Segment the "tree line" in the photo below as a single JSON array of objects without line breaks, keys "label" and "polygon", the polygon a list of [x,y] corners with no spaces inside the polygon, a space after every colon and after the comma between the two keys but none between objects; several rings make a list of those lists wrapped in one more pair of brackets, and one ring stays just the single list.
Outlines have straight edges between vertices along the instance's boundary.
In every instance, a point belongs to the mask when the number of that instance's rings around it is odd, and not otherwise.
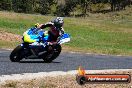
[{"label": "tree line", "polygon": [[0,0],[0,10],[5,10],[17,12],[22,13],[39,13],[44,15],[51,14],[49,15],[66,16],[78,15],[86,16],[89,12],[93,13],[91,12],[98,12],[113,11],[117,11],[125,9],[126,6],[128,6],[132,5],[132,0]]}]

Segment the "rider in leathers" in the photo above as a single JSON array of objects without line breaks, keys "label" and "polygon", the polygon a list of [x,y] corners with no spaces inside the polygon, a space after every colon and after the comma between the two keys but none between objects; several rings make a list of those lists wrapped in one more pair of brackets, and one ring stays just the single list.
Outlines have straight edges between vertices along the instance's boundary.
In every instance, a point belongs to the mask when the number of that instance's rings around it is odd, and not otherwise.
[{"label": "rider in leathers", "polygon": [[63,18],[62,17],[58,17],[56,18],[50,22],[47,22],[49,23],[39,25],[38,28],[43,29],[47,27],[51,27],[50,28],[48,32],[49,37],[48,40],[49,42],[48,43],[52,45],[53,44],[57,43],[59,40],[62,34],[64,34],[64,29],[62,27],[64,23]]},{"label": "rider in leathers", "polygon": [[46,36],[46,34],[48,34],[48,38],[47,41],[48,39],[47,43],[48,45],[52,45],[57,43],[61,37],[62,34],[64,34],[64,29],[62,27],[64,23],[63,18],[61,17],[56,17],[55,19],[50,22],[47,22],[49,23],[38,25],[40,24],[35,24],[35,28],[32,28],[28,30],[23,34],[24,38],[22,39],[26,42],[31,43],[37,42],[36,43],[38,42],[38,44],[41,40],[34,38],[34,35],[36,35],[35,31],[36,32],[45,28],[47,27],[51,28],[47,31],[46,31],[44,36]]}]

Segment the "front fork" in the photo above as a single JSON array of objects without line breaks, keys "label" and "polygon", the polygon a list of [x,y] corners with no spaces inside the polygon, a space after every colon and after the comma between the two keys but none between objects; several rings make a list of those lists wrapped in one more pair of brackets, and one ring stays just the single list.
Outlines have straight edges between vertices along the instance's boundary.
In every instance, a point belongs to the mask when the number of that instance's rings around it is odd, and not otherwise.
[{"label": "front fork", "polygon": [[[29,56],[30,55],[32,55],[37,56],[36,52],[32,49],[30,48],[28,43],[21,43],[20,45],[23,47],[24,51],[23,50],[24,56],[25,58]],[[27,49],[27,53],[26,51]]]}]

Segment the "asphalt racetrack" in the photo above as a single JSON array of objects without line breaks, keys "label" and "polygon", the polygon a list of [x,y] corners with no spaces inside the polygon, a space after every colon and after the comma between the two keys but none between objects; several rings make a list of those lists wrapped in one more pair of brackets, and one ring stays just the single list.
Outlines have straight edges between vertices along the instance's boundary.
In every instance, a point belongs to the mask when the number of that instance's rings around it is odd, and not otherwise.
[{"label": "asphalt racetrack", "polygon": [[132,57],[130,56],[122,56],[100,55],[87,54],[71,53],[67,53],[65,52],[61,53],[59,57],[51,63],[44,63],[43,60],[39,59],[26,59],[28,60],[23,59],[20,63],[16,62],[12,62],[9,60],[9,56],[11,52],[12,51],[4,50],[0,50],[0,75],[20,74],[23,73],[34,73],[43,72],[60,71],[64,71],[77,70],[79,66],[81,66],[85,68],[87,70],[96,70],[113,69],[132,69]]}]

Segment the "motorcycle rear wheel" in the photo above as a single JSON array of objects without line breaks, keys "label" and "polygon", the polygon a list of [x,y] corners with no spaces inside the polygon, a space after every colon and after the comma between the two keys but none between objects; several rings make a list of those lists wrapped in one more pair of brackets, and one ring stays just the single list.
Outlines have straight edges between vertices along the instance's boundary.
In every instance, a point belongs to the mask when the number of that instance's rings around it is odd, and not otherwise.
[{"label": "motorcycle rear wheel", "polygon": [[[55,59],[58,57],[61,52],[61,48],[62,50],[61,45],[57,44],[58,45],[53,46],[53,51],[51,52],[47,52],[44,57],[43,59],[45,63],[50,63]],[[51,56],[50,57],[50,55],[51,55]]]},{"label": "motorcycle rear wheel", "polygon": [[18,46],[11,52],[10,56],[10,60],[13,62],[20,62],[20,61],[22,58],[21,53],[23,48],[21,47],[23,46],[18,45],[20,46]]}]

